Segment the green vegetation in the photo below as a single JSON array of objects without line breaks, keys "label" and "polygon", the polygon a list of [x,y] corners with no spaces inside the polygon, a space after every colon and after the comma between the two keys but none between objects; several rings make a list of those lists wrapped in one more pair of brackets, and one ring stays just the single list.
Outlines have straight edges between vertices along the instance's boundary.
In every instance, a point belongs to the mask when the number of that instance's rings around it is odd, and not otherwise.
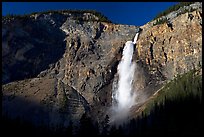
[{"label": "green vegetation", "polygon": [[[98,17],[99,19],[98,21],[103,22],[107,22],[111,23],[111,21],[106,17],[102,14],[101,13],[94,10],[47,10],[49,11],[38,12],[34,12],[30,14],[20,15],[9,14],[5,16],[2,16],[2,19],[15,18],[24,18],[32,16],[30,15],[39,14],[50,14],[48,13],[56,14],[60,14],[69,13],[73,14],[74,18],[78,21],[82,21],[82,17],[81,19],[80,15],[82,15],[84,13],[90,13]],[[95,19],[91,19],[89,20],[83,20],[84,21],[96,21]]]},{"label": "green vegetation", "polygon": [[198,70],[192,70],[182,75],[178,75],[175,79],[166,84],[160,91],[158,91],[157,95],[149,100],[142,114],[149,115],[155,106],[165,105],[165,102],[168,101],[184,100],[189,97],[198,97],[201,101],[202,95],[202,76],[197,74],[198,72]]},{"label": "green vegetation", "polygon": [[[162,19],[159,17],[165,16],[171,12],[175,11],[182,7],[186,6],[190,6],[188,5],[195,3],[193,2],[179,2],[179,3],[175,5],[170,7],[166,10],[162,12],[161,12],[157,15],[156,16],[153,20],[156,20],[156,23],[153,24],[153,26],[165,23],[167,23],[168,19],[167,21],[167,18],[162,18]],[[190,12],[194,10],[192,9],[190,9],[190,11],[186,9],[184,9],[179,13],[176,15],[178,16],[187,12]]]},{"label": "green vegetation", "polygon": [[156,21],[153,25],[153,26],[161,24],[167,23],[168,20],[165,18],[161,19],[161,18],[157,19]]},{"label": "green vegetation", "polygon": [[156,19],[166,15],[173,11],[175,11],[182,7],[186,6],[190,6],[188,5],[195,3],[193,2],[179,2],[179,3],[170,7],[166,10],[162,12],[157,15],[156,16],[153,20],[157,20]]}]

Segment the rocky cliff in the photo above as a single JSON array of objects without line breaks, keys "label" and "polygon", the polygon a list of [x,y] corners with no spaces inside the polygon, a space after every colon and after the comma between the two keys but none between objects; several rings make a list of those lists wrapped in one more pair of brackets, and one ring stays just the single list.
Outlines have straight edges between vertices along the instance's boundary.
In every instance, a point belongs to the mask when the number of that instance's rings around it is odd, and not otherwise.
[{"label": "rocky cliff", "polygon": [[[137,26],[115,24],[101,20],[97,15],[86,11],[80,12],[66,12],[60,12],[37,13],[24,17],[11,17],[2,19],[2,65],[3,69],[2,84],[3,98],[2,106],[3,114],[13,118],[19,117],[25,120],[30,120],[37,124],[51,126],[61,125],[67,126],[71,120],[77,124],[79,120],[84,112],[91,112],[93,119],[101,122],[111,106],[112,84],[117,74],[117,66],[121,58],[122,52],[125,42],[134,38]],[[154,25],[152,21],[141,27],[142,31],[135,49],[134,60],[137,64],[135,76],[137,78],[134,82],[135,90],[139,93],[138,100],[141,104],[167,81],[173,79],[177,74],[181,74],[190,70],[201,66],[202,58],[202,3],[195,3],[197,4],[191,12],[187,12],[170,18],[170,23]]]}]

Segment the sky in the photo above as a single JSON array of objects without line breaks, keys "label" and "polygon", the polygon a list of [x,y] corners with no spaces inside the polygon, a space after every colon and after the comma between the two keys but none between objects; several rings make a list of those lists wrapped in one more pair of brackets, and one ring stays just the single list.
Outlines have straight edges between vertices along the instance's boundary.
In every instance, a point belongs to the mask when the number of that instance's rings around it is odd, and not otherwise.
[{"label": "sky", "polygon": [[75,10],[79,9],[83,10],[84,9],[89,9],[96,10],[100,12],[104,15],[110,20],[114,23],[124,24],[131,25],[141,26],[145,24],[154,18],[157,14],[171,6],[176,4],[178,2],[2,2],[2,14],[3,16],[9,14],[15,14],[19,15],[24,14],[41,11],[53,10],[66,9],[75,9]]}]

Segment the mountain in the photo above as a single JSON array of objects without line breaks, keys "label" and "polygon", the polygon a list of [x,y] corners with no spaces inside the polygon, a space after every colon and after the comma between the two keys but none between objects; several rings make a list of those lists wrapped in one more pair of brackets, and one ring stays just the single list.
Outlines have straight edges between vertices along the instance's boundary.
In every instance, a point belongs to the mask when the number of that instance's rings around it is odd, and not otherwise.
[{"label": "mountain", "polygon": [[[143,26],[124,25],[111,23],[106,17],[95,11],[73,11],[69,10],[41,12],[23,16],[10,16],[2,18],[2,95],[2,111],[3,116],[13,119],[20,119],[31,123],[38,126],[43,126],[51,128],[56,127],[67,127],[71,124],[78,125],[83,114],[85,113],[89,114],[93,121],[98,122],[100,127],[107,114],[110,115],[109,109],[112,103],[112,86],[114,81],[114,77],[117,77],[117,67],[122,56],[122,53],[125,42],[134,38],[136,29],[141,28],[141,32],[136,46],[133,61],[138,65],[133,76],[136,78],[133,85],[138,94],[137,100],[139,104],[131,109],[131,118],[136,117],[138,112],[143,112],[141,108],[145,108],[146,102],[153,97],[170,81],[174,80],[176,76],[181,75],[194,69],[202,70],[202,2],[196,2],[192,4],[179,9],[157,19],[149,22]],[[198,75],[202,75],[201,70]]]}]

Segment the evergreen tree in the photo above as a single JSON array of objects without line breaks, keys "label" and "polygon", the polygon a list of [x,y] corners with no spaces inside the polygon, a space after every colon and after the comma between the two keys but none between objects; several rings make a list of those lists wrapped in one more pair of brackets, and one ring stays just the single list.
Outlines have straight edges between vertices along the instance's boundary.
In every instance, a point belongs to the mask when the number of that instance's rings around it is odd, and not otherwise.
[{"label": "evergreen tree", "polygon": [[106,115],[104,120],[102,124],[103,126],[103,130],[102,135],[109,135],[110,126],[109,123],[110,119],[109,121],[109,117],[110,116]]},{"label": "evergreen tree", "polygon": [[81,136],[92,135],[90,136],[97,135],[97,131],[94,126],[91,119],[88,115],[87,113],[84,113],[81,118],[80,121],[79,135]]},{"label": "evergreen tree", "polygon": [[71,121],[70,120],[69,125],[66,130],[65,133],[67,136],[72,136],[73,135],[72,130],[73,132],[73,122]]}]

